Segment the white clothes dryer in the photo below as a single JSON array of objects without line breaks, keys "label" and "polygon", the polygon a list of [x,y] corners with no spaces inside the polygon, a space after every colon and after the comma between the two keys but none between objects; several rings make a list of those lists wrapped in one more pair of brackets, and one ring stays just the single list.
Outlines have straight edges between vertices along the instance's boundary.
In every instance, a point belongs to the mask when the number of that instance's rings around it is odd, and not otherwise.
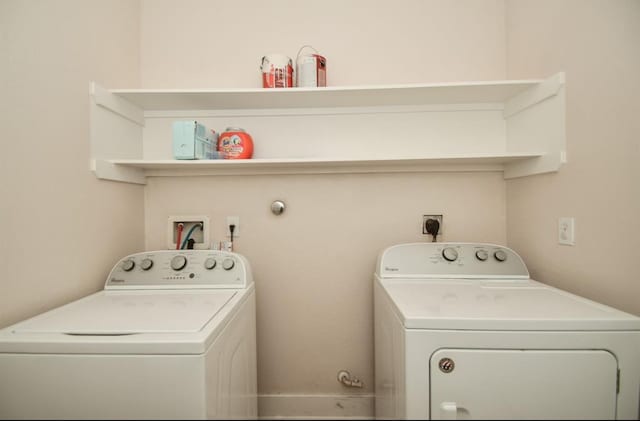
[{"label": "white clothes dryer", "polygon": [[374,283],[375,319],[375,354],[376,418],[392,419],[637,419],[639,412],[640,380],[640,318],[532,280],[522,259],[511,249],[491,244],[447,243],[410,243],[389,247],[379,255]]},{"label": "white clothes dryer", "polygon": [[250,265],[242,255],[228,252],[205,250],[168,250],[133,254],[120,260],[111,271],[101,291],[11,326],[0,331],[0,419],[152,419],[257,418],[256,326],[254,285]]}]

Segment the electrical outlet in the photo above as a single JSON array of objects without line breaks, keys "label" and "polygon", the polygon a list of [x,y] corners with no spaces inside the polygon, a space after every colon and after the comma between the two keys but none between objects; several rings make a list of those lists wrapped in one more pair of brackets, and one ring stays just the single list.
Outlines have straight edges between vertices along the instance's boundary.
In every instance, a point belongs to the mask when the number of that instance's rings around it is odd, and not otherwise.
[{"label": "electrical outlet", "polygon": [[240,235],[240,231],[239,216],[227,216],[226,219],[226,236],[230,238],[231,237],[230,228],[229,230],[230,225],[235,225],[234,231],[233,235],[234,239],[239,237]]},{"label": "electrical outlet", "polygon": [[[195,240],[194,249],[208,249],[210,244],[209,233],[209,218],[206,216],[169,216],[168,221],[167,243],[168,249],[174,249],[181,248],[182,244],[187,238],[191,238]],[[183,224],[182,234],[180,240],[180,247],[177,247],[178,233],[179,229],[178,228],[179,224]],[[200,229],[199,224],[202,224],[202,229]],[[187,247],[185,243],[185,249]]]},{"label": "electrical outlet", "polygon": [[439,228],[437,236],[441,236],[443,233],[443,215],[441,214],[439,215],[423,215],[422,226],[422,234],[427,235],[432,235],[427,232],[426,224],[429,219],[433,219],[437,220],[439,224]]},{"label": "electrical outlet", "polygon": [[575,218],[571,217],[560,217],[558,221],[558,243],[564,245],[568,245],[572,246],[575,245]]}]

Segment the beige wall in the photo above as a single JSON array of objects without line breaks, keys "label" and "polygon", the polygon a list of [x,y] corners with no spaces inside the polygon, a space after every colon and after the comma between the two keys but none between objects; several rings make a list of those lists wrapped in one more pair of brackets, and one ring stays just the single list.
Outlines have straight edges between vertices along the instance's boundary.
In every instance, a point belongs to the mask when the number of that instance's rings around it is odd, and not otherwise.
[{"label": "beige wall", "polygon": [[149,88],[168,87],[228,87],[245,88],[261,86],[260,59],[267,53],[282,53],[294,59],[301,45],[312,44],[327,60],[327,77],[329,85],[361,85],[381,83],[414,83],[495,79],[503,79],[505,70],[504,4],[502,0],[461,1],[439,0],[402,0],[394,1],[348,0],[326,0],[319,2],[292,0],[266,1],[244,0],[227,1],[217,0],[142,0],[142,85]]},{"label": "beige wall", "polygon": [[2,269],[0,303],[0,327],[100,289],[111,266],[126,253],[140,250],[143,246],[143,191],[141,187],[97,180],[89,169],[89,81],[96,80],[107,86],[121,85],[136,86],[139,81],[139,3],[127,1],[16,1],[1,0],[0,6],[0,103],[2,152],[0,156],[0,265]]},{"label": "beige wall", "polygon": [[[373,393],[371,276],[377,252],[390,244],[420,240],[420,218],[425,211],[445,213],[445,240],[506,242],[522,254],[534,277],[640,315],[638,273],[640,258],[639,122],[635,100],[640,97],[639,1],[516,1],[410,1],[383,2],[327,0],[314,11],[307,2],[205,1],[0,1],[0,69],[2,130],[0,228],[5,240],[0,242],[3,272],[0,302],[0,327],[98,289],[114,261],[128,252],[166,247],[166,218],[173,214],[206,214],[212,219],[212,239],[221,239],[225,215],[239,215],[242,228],[236,247],[253,263],[258,294],[259,393],[350,394],[335,379],[338,369],[349,369],[365,382],[363,393]],[[276,51],[292,56],[307,42],[327,57],[330,85],[348,85],[542,77],[560,71],[567,71],[567,106],[568,162],[559,173],[512,180],[505,184],[500,173],[454,173],[151,178],[146,190],[134,185],[96,180],[88,169],[88,83],[93,79],[107,87],[259,87],[259,57]],[[557,217],[577,217],[576,247],[557,246]],[[280,217],[273,216],[267,207],[276,198],[285,200],[289,209]],[[598,221],[605,216],[610,224],[599,230]]]},{"label": "beige wall", "polygon": [[[366,384],[365,392],[373,393],[373,338],[372,277],[378,252],[388,246],[403,242],[426,241],[420,232],[422,212],[441,211],[445,216],[445,239],[505,243],[504,184],[501,173],[490,172],[473,174],[408,174],[267,176],[151,178],[146,190],[147,249],[166,248],[166,225],[168,215],[201,214],[209,216],[212,222],[212,239],[223,240],[225,216],[240,216],[241,234],[235,243],[235,250],[248,258],[253,267],[257,296],[259,393],[346,393],[336,379],[339,369],[348,369]],[[281,199],[288,205],[285,213],[277,217],[270,212],[270,205],[274,199]]]},{"label": "beige wall", "polygon": [[[241,234],[235,248],[252,262],[257,287],[259,382],[260,394],[328,394],[373,393],[373,351],[372,276],[378,251],[395,243],[427,240],[421,234],[422,213],[443,212],[445,240],[505,242],[505,184],[501,172],[350,175],[317,175],[151,178],[146,189],[146,248],[165,248],[168,215],[204,214],[212,218],[212,240],[223,239],[225,215],[239,215],[241,220]],[[259,87],[259,60],[263,54],[278,52],[294,57],[301,44],[312,43],[328,60],[329,85],[349,85],[494,79],[504,78],[505,63],[504,10],[503,1],[409,1],[384,2],[328,0],[313,8],[307,2],[288,0],[276,2],[170,1],[142,1],[141,65],[142,86],[159,88],[200,87]],[[366,384],[363,390],[345,388],[335,380],[340,369],[348,369]],[[268,209],[273,199],[283,199],[289,207],[282,217],[274,217]]]},{"label": "beige wall", "polygon": [[[567,73],[567,144],[568,162],[558,173],[512,180],[507,183],[507,222],[508,243],[523,255],[534,277],[538,279],[633,313],[640,315],[640,284],[637,279],[640,268],[640,124],[638,101],[640,94],[640,2],[636,0],[592,1],[510,0],[506,2],[507,28],[507,77],[512,78],[536,77],[562,70]],[[557,245],[557,219],[563,216],[576,217],[576,245],[572,247]]]}]

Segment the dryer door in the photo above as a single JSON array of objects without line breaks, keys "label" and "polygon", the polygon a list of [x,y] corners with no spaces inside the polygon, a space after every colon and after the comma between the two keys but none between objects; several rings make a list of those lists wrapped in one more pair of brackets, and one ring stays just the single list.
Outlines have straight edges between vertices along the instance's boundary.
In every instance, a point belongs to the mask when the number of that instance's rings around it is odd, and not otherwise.
[{"label": "dryer door", "polygon": [[430,419],[616,419],[617,380],[618,374],[617,360],[611,353],[601,350],[492,350],[442,349],[435,352],[430,359],[430,381],[431,385],[430,408]]}]

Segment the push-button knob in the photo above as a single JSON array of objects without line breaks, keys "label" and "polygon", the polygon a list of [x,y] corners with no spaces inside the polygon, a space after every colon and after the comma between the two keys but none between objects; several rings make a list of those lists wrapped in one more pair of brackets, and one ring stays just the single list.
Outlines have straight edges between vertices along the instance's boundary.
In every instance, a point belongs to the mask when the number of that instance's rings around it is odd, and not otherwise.
[{"label": "push-button knob", "polygon": [[503,262],[507,259],[507,255],[505,251],[501,250],[497,250],[494,254],[495,259],[501,262]]},{"label": "push-button knob", "polygon": [[226,270],[231,270],[235,265],[235,263],[233,259],[229,258],[225,258],[222,263],[223,268]]},{"label": "push-button knob", "polygon": [[135,263],[133,260],[129,259],[123,262],[121,267],[122,267],[123,270],[127,272],[131,271],[135,267]]},{"label": "push-button knob", "polygon": [[489,255],[487,251],[485,250],[477,250],[475,254],[477,259],[481,261],[485,261],[488,259]]},{"label": "push-button knob", "polygon": [[205,261],[204,265],[207,270],[211,270],[211,269],[215,268],[215,267],[217,263],[215,259],[216,258],[207,258]]},{"label": "push-button knob", "polygon": [[153,262],[151,259],[147,258],[146,258],[142,260],[141,264],[141,268],[145,271],[146,271],[152,268],[153,264]]},{"label": "push-button knob", "polygon": [[458,257],[458,253],[454,248],[450,247],[447,247],[442,251],[442,255],[444,259],[450,262],[456,261]]}]

